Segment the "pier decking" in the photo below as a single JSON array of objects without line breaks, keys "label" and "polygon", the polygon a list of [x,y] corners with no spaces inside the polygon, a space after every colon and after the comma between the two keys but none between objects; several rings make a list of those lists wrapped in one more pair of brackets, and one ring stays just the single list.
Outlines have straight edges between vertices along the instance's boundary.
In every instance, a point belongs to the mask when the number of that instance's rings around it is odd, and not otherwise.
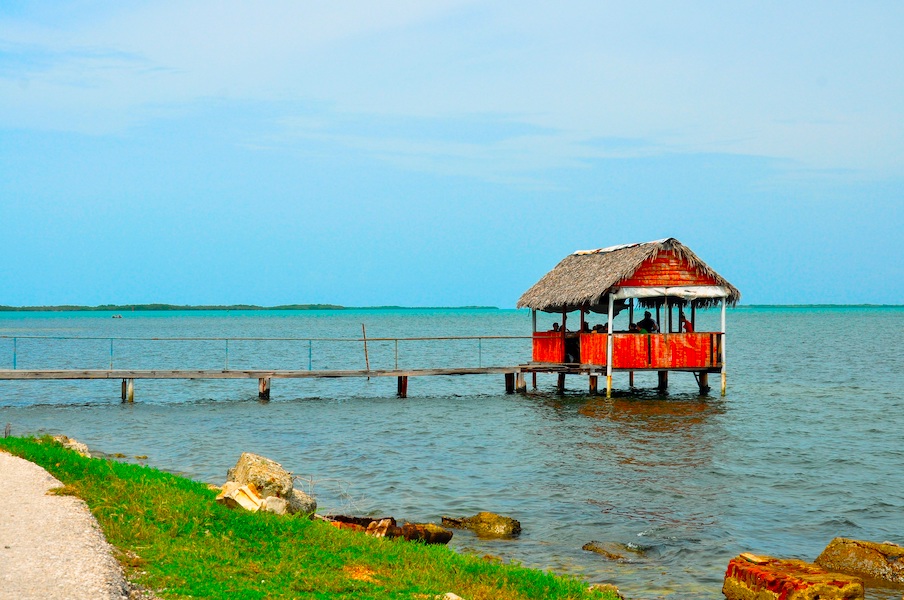
[{"label": "pier decking", "polygon": [[270,399],[271,379],[349,378],[396,377],[398,381],[398,397],[407,398],[408,377],[504,374],[507,392],[523,391],[523,376],[521,388],[516,386],[521,367],[506,367],[473,367],[433,369],[351,370],[189,370],[146,370],[100,369],[83,370],[75,369],[56,369],[0,370],[0,380],[122,380],[122,401],[134,401],[134,379],[259,379],[258,396],[262,399]]}]

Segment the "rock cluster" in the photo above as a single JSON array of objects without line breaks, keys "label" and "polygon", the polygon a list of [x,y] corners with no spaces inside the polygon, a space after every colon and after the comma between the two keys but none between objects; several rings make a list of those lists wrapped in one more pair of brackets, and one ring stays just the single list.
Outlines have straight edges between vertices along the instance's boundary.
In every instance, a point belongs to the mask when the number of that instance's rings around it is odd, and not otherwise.
[{"label": "rock cluster", "polygon": [[446,544],[451,540],[453,533],[447,529],[431,523],[404,523],[400,528],[393,517],[379,518],[355,517],[340,515],[321,518],[337,528],[361,532],[373,537],[382,537],[393,538],[400,537],[410,541],[419,541],[429,544]]},{"label": "rock cluster", "polygon": [[863,582],[859,578],[825,570],[817,565],[794,559],[781,559],[744,553],[730,560],[725,577],[722,592],[728,600],[814,600],[856,600],[864,598]]},{"label": "rock cluster", "polygon": [[231,507],[240,507],[253,511],[261,510],[278,514],[298,514],[309,515],[315,513],[317,505],[315,499],[300,490],[294,489],[292,475],[278,463],[270,459],[247,452],[241,455],[235,467],[228,471],[226,483],[217,497],[217,501]]},{"label": "rock cluster", "polygon": [[473,530],[478,537],[497,538],[514,537],[521,533],[521,523],[514,519],[489,512],[481,512],[473,516],[457,518],[442,516],[442,524],[448,527],[459,528],[465,528]]},{"label": "rock cluster", "polygon": [[813,598],[827,599],[864,599],[865,588],[877,587],[899,589],[904,582],[904,547],[891,542],[878,543],[842,538],[834,538],[813,563],[743,553],[729,562],[724,581],[723,592],[729,600],[756,600],[772,598],[809,600]]},{"label": "rock cluster", "polygon": [[66,448],[72,450],[85,457],[92,458],[88,448],[85,444],[67,436],[61,434],[53,436],[53,439]]}]

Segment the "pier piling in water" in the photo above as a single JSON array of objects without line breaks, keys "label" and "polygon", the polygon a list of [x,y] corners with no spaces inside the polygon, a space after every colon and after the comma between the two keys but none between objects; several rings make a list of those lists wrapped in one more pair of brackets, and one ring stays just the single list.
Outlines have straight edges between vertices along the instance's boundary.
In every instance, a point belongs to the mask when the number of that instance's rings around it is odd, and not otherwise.
[{"label": "pier piling in water", "polygon": [[262,400],[270,400],[270,394],[271,382],[270,378],[259,378],[259,387],[258,398]]},{"label": "pier piling in water", "polygon": [[399,376],[397,380],[397,396],[400,398],[407,398],[408,376]]},{"label": "pier piling in water", "polygon": [[515,390],[517,393],[524,394],[526,393],[527,389],[526,381],[523,372],[516,372],[515,375]]},{"label": "pier piling in water", "polygon": [[134,402],[134,379],[128,378],[130,379],[122,379],[122,401],[132,403],[130,402]]}]

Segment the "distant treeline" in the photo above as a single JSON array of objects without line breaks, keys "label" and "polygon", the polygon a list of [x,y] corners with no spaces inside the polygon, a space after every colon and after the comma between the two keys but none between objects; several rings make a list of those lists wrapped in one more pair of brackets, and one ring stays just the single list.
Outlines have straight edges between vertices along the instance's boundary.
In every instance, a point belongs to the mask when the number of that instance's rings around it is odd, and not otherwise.
[{"label": "distant treeline", "polygon": [[110,311],[117,312],[140,311],[234,310],[377,310],[396,309],[415,310],[444,308],[467,309],[497,309],[497,307],[485,306],[439,307],[413,307],[393,306],[349,307],[330,304],[297,304],[273,306],[268,307],[264,306],[239,304],[240,305],[178,305],[155,303],[151,304],[83,306],[71,305],[41,306],[31,306],[17,307],[0,305],[0,311],[13,312],[36,311]]}]

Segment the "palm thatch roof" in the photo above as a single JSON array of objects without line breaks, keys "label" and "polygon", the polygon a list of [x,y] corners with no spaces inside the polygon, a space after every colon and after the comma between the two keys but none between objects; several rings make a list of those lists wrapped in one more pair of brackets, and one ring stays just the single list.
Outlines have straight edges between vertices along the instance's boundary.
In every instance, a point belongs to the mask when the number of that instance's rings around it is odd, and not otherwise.
[{"label": "palm thatch roof", "polygon": [[717,285],[694,288],[650,288],[661,290],[661,295],[654,297],[647,295],[637,297],[641,305],[652,306],[663,303],[667,295],[670,303],[685,304],[692,301],[696,306],[712,306],[720,303],[723,296],[733,306],[740,300],[740,292],[705,263],[688,248],[673,238],[644,243],[628,244],[595,250],[579,251],[568,256],[523,294],[516,304],[518,308],[526,307],[547,312],[565,312],[581,309],[588,309],[606,313],[609,293],[614,293],[618,299],[624,299],[629,290],[625,290],[620,294],[619,283],[632,275],[647,259],[655,259],[660,253],[669,252],[686,263],[689,269],[714,280]]}]

